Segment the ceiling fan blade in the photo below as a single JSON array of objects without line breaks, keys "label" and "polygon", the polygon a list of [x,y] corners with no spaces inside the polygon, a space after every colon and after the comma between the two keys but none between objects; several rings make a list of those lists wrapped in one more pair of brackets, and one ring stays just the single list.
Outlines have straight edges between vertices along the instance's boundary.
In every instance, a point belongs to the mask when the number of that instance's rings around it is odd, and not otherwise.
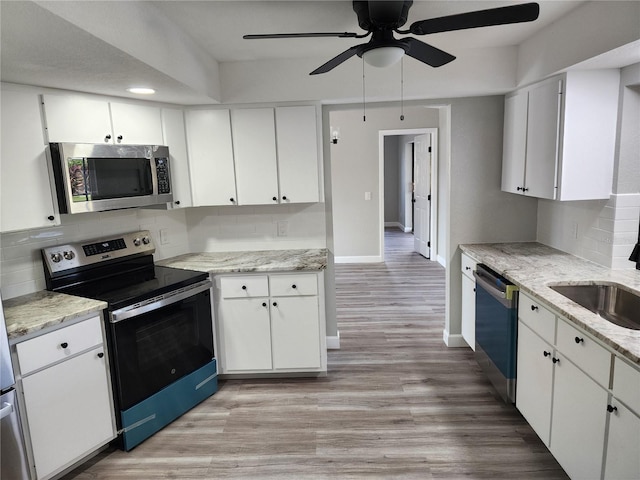
[{"label": "ceiling fan blade", "polygon": [[310,75],[322,74],[328,72],[334,68],[350,58],[356,54],[360,45],[355,46],[351,47],[345,51],[330,60],[310,73]]},{"label": "ceiling fan blade", "polygon": [[471,12],[435,18],[414,22],[410,27],[408,31],[404,31],[399,33],[411,33],[417,35],[421,35],[451,31],[482,27],[527,22],[533,21],[538,18],[539,12],[539,5],[536,3],[527,3],[525,4],[515,5]]},{"label": "ceiling fan blade", "polygon": [[420,61],[433,67],[440,67],[454,60],[456,57],[446,52],[414,38],[406,38],[401,41],[409,46],[405,53],[410,56]]},{"label": "ceiling fan blade", "polygon": [[269,34],[254,34],[244,35],[242,39],[268,39],[291,38],[306,38],[327,37],[350,38],[364,38],[362,36],[352,32],[320,32],[316,33],[291,33]]}]

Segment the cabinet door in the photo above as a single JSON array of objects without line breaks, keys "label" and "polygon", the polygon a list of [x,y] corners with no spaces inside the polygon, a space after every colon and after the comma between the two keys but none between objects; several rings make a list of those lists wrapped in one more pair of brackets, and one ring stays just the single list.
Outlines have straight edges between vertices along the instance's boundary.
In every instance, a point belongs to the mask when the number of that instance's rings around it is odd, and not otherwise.
[{"label": "cabinet door", "polygon": [[548,82],[544,82],[529,90],[526,156],[525,179],[526,195],[549,199],[556,199],[556,177],[559,147],[558,143],[561,99],[561,80],[553,80]]},{"label": "cabinet door", "polygon": [[39,479],[65,467],[108,442],[116,436],[112,418],[112,409],[108,385],[109,379],[104,355],[102,346],[22,379],[26,413],[36,469]]},{"label": "cabinet door", "polygon": [[464,275],[462,275],[462,302],[461,306],[462,312],[462,336],[469,346],[475,351],[475,281]]},{"label": "cabinet door", "polygon": [[549,446],[553,373],[552,348],[523,323],[520,321],[518,327],[517,373],[516,406],[530,425],[546,445]]},{"label": "cabinet door", "polygon": [[111,102],[110,107],[114,138],[114,143],[131,144],[160,145],[164,145],[160,107],[137,105]]},{"label": "cabinet door", "polygon": [[319,201],[318,146],[317,138],[316,109],[312,106],[296,106],[294,107],[277,107],[275,112],[276,116],[278,170],[280,197],[280,203],[296,203],[315,202]]},{"label": "cabinet door", "polygon": [[184,119],[184,115],[182,109],[162,108],[161,112],[164,143],[168,146],[170,155],[170,174],[172,183],[173,201],[173,208],[182,208],[192,206],[191,193],[191,186],[189,176],[189,167]]},{"label": "cabinet door", "polygon": [[551,439],[549,449],[569,476],[576,479],[599,479],[601,474],[604,446],[607,401],[608,393],[562,355],[556,355],[560,360],[555,366],[555,373],[553,395],[553,409]]},{"label": "cabinet door", "polygon": [[187,135],[193,206],[235,205],[237,201],[233,151],[229,110],[195,110],[186,112]]},{"label": "cabinet door", "polygon": [[233,148],[235,161],[238,197],[239,204],[244,205],[272,204],[277,203],[280,197],[278,188],[277,173],[274,108],[260,108],[258,109],[240,109],[231,111],[233,138]]},{"label": "cabinet door", "polygon": [[271,337],[268,298],[251,298],[247,299],[231,299],[220,302],[221,320],[221,333],[223,345],[223,364],[224,372],[250,370],[268,370],[272,369],[271,346]]},{"label": "cabinet door", "polygon": [[113,143],[112,128],[108,101],[88,99],[80,96],[43,95],[44,110],[48,135],[48,142],[93,143]]},{"label": "cabinet door", "polygon": [[0,205],[0,231],[5,232],[57,225],[61,222],[54,206],[48,173],[40,110],[40,97],[34,93],[8,90],[3,88],[2,93],[0,158],[0,190],[2,194]]},{"label": "cabinet door", "polygon": [[502,179],[501,190],[512,193],[523,193],[525,170],[525,165],[527,138],[527,121],[528,95],[526,91],[524,92],[519,92],[505,99],[503,150]]},{"label": "cabinet door", "polygon": [[612,398],[611,405],[617,409],[609,414],[609,427],[604,479],[608,480],[635,479],[640,478],[640,418],[633,413],[614,398]]},{"label": "cabinet door", "polygon": [[318,299],[315,295],[306,297],[272,297],[271,302],[271,326],[273,349],[273,369],[319,368],[321,364]]}]

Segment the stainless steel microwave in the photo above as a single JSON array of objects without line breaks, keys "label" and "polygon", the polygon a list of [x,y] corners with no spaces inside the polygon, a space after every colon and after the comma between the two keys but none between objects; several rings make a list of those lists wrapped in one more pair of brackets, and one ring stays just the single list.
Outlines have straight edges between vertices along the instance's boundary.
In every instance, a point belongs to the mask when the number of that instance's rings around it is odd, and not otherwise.
[{"label": "stainless steel microwave", "polygon": [[81,144],[67,143],[50,143],[46,153],[49,159],[51,182],[56,194],[60,214],[70,214],[111,210],[164,204],[173,200],[171,186],[169,152],[167,146]]}]

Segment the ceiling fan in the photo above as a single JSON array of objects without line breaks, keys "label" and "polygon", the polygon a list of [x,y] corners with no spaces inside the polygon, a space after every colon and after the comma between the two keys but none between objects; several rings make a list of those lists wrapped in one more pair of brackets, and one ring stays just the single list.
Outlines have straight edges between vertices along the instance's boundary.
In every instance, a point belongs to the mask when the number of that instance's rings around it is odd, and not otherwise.
[{"label": "ceiling fan", "polygon": [[350,47],[309,74],[314,75],[328,72],[355,55],[361,57],[371,65],[382,67],[388,66],[396,62],[405,54],[433,67],[439,67],[454,60],[455,56],[412,37],[395,38],[394,33],[420,35],[482,27],[535,21],[539,14],[539,5],[535,3],[527,3],[451,15],[413,22],[406,30],[399,29],[406,23],[413,0],[396,1],[362,0],[353,0],[353,7],[358,19],[358,24],[367,33],[360,34],[349,32],[303,33],[258,34],[244,35],[243,39],[268,39],[318,37],[365,38],[371,35],[369,42]]}]

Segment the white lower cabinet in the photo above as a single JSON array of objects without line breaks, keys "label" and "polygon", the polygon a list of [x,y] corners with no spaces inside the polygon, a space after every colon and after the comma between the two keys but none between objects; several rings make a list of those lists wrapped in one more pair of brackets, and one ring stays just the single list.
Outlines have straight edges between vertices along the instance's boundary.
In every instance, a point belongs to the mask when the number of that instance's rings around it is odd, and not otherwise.
[{"label": "white lower cabinet", "polygon": [[[109,371],[103,338],[93,336],[92,332],[101,330],[101,317],[93,317],[84,321],[23,342],[16,344],[16,353],[20,365],[34,365],[35,369],[26,373],[21,371],[18,382],[23,394],[25,419],[30,447],[30,457],[37,479],[51,478],[111,441],[116,435]],[[29,357],[42,354],[47,355],[47,363]]]},{"label": "white lower cabinet", "polygon": [[461,308],[461,332],[464,339],[469,346],[475,351],[475,289],[475,277],[472,275],[476,268],[477,263],[473,258],[463,253],[461,257],[462,287]]},{"label": "white lower cabinet", "polygon": [[529,424],[548,447],[550,438],[553,370],[552,358],[553,348],[545,341],[537,335],[520,320],[518,327],[517,374],[516,405]]},{"label": "white lower cabinet", "polygon": [[288,273],[283,274],[227,275],[216,277],[217,329],[221,373],[267,373],[291,371],[303,371],[316,372],[326,370],[325,321],[324,317],[321,273]]},{"label": "white lower cabinet", "polygon": [[555,314],[533,298],[521,292],[519,306],[516,406],[572,480],[600,479],[623,480],[640,478],[640,369],[572,323]]},{"label": "white lower cabinet", "polygon": [[555,375],[553,387],[553,408],[550,449],[557,460],[570,477],[574,479],[601,479],[606,420],[607,391],[596,383],[571,362],[561,355],[556,354]]}]

